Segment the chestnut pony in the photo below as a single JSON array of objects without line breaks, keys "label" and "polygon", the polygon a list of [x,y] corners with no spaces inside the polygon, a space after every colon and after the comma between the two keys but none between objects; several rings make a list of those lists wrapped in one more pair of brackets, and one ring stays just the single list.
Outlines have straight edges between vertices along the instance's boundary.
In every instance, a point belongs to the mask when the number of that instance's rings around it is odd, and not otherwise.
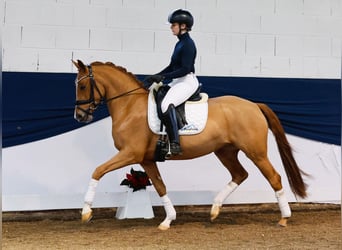
[{"label": "chestnut pony", "polygon": [[[274,190],[281,213],[279,225],[286,226],[287,220],[291,215],[291,211],[281,183],[281,178],[270,162],[267,155],[267,144],[268,128],[272,131],[275,137],[280,155],[293,193],[300,197],[306,197],[306,186],[302,177],[303,172],[297,166],[280,121],[272,110],[264,104],[256,103],[234,96],[224,96],[215,98],[210,98],[208,102],[208,118],[206,126],[200,134],[194,135],[181,136],[181,143],[183,154],[170,158],[175,160],[193,159],[213,152],[230,173],[232,178],[224,188],[214,198],[211,210],[211,220],[215,219],[219,214],[221,206],[226,199],[249,175],[238,160],[238,154],[241,150],[259,169]],[[93,113],[101,103],[106,103],[112,119],[112,135],[115,146],[119,152],[112,158],[96,168],[89,183],[82,212],[82,221],[87,223],[92,217],[92,204],[98,182],[106,173],[133,164],[140,164],[148,175],[161,199],[167,216],[158,228],[164,230],[168,229],[172,221],[176,219],[176,212],[165,187],[154,158],[154,153],[158,136],[149,129],[147,118],[148,91],[144,89],[142,84],[133,74],[128,72],[123,68],[110,63],[94,62],[86,66],[81,60],[73,61],[78,70],[76,81],[76,103],[74,117],[78,122],[90,122],[93,118]]]}]

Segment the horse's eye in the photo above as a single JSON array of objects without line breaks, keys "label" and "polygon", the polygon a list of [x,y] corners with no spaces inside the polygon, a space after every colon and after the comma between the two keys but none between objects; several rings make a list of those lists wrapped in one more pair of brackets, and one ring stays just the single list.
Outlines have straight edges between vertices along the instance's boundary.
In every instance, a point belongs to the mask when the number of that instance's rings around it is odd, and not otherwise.
[{"label": "horse's eye", "polygon": [[86,85],[80,85],[79,89],[80,87],[80,90],[85,90],[86,89]]}]

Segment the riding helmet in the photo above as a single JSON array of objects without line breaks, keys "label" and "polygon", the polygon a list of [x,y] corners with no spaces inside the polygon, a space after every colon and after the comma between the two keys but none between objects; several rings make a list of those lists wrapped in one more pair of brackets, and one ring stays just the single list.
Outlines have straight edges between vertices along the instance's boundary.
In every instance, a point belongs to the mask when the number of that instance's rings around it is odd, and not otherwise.
[{"label": "riding helmet", "polygon": [[194,23],[194,20],[192,15],[189,11],[180,9],[179,9],[170,14],[168,18],[169,23],[175,23],[184,24],[186,25],[188,30],[190,31]]}]

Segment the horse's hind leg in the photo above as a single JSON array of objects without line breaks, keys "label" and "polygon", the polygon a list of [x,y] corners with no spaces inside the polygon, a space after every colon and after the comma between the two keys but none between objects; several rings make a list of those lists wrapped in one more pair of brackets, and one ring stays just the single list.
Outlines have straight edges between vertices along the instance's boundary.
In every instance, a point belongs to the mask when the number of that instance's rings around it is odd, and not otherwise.
[{"label": "horse's hind leg", "polygon": [[226,146],[216,151],[215,154],[222,163],[229,171],[232,177],[232,180],[218,193],[214,199],[214,202],[212,206],[211,213],[211,221],[217,218],[223,203],[232,192],[248,177],[248,173],[246,171],[242,166],[238,160],[238,154],[239,150],[230,146]]},{"label": "horse's hind leg", "polygon": [[277,223],[281,226],[286,226],[288,217],[291,217],[291,210],[284,192],[281,181],[281,177],[274,168],[270,162],[267,156],[266,155],[262,157],[249,157],[255,164],[260,170],[264,176],[268,181],[272,187],[275,192],[275,195],[277,199],[280,211],[281,211],[281,218],[279,222]]},{"label": "horse's hind leg", "polygon": [[170,228],[170,225],[172,221],[176,219],[176,211],[172,203],[167,194],[165,185],[162,179],[156,163],[154,162],[148,161],[150,162],[145,162],[141,163],[141,165],[144,169],[151,180],[157,192],[161,198],[166,213],[166,217],[162,223],[157,227],[161,230],[166,230]]}]

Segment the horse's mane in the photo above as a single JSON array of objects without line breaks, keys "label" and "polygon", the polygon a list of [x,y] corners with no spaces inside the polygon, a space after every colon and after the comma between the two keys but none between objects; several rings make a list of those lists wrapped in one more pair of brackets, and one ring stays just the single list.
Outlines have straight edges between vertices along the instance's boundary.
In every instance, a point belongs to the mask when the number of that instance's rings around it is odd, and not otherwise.
[{"label": "horse's mane", "polygon": [[128,71],[127,70],[127,69],[121,66],[115,65],[114,63],[110,62],[105,62],[105,63],[98,61],[96,61],[91,63],[91,66],[99,66],[103,65],[111,67],[116,69],[124,73],[130,77],[132,79],[136,81],[140,84],[142,85],[142,82],[132,73]]}]

